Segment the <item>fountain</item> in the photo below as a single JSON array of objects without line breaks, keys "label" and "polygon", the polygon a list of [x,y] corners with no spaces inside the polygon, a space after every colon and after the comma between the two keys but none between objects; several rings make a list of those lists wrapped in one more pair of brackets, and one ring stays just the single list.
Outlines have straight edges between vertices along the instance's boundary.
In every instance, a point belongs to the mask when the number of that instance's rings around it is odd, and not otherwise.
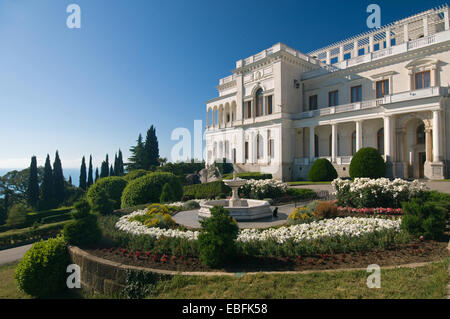
[{"label": "fountain", "polygon": [[247,221],[270,217],[272,216],[272,211],[268,202],[261,200],[243,199],[239,198],[238,189],[247,183],[246,179],[237,178],[236,171],[234,169],[233,179],[229,180],[223,180],[224,183],[232,189],[232,195],[231,199],[215,200],[207,201],[201,204],[201,207],[198,214],[199,219],[210,218],[210,209],[215,206],[222,206],[230,211],[230,216],[239,221]]}]

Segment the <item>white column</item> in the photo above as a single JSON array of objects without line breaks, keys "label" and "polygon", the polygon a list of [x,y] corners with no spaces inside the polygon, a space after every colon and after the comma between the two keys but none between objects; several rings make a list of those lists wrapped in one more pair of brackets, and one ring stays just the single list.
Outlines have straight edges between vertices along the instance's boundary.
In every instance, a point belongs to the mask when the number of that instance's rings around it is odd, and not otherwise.
[{"label": "white column", "polygon": [[339,51],[339,62],[345,61],[344,60],[344,47],[342,46],[340,46]]},{"label": "white column", "polygon": [[391,160],[391,151],[392,131],[392,121],[391,116],[388,116],[384,117],[384,153],[386,162],[390,162]]},{"label": "white column", "polygon": [[362,147],[362,127],[361,122],[363,121],[357,121],[355,122],[356,126],[356,152],[360,150]]},{"label": "white column", "polygon": [[423,19],[423,25],[424,37],[428,36],[428,18],[426,15]]},{"label": "white column", "polygon": [[369,37],[369,51],[372,53],[374,50],[374,36],[372,35],[370,36]]},{"label": "white column", "polygon": [[331,157],[332,163],[336,163],[337,153],[337,124],[333,124],[331,125],[332,129],[332,152]]},{"label": "white column", "polygon": [[312,126],[309,128],[310,136],[309,146],[310,150],[309,152],[310,158],[310,162],[312,163],[315,157],[315,128],[316,127]]},{"label": "white column", "polygon": [[447,7],[444,11],[444,24],[445,30],[448,30],[450,28],[449,23],[449,8]]},{"label": "white column", "polygon": [[404,41],[405,43],[409,41],[409,36],[408,23],[405,23],[404,28],[404,32],[403,30],[404,36]]},{"label": "white column", "polygon": [[327,51],[326,52],[326,64],[330,65],[329,64],[331,63],[331,51],[329,50]]},{"label": "white column", "polygon": [[391,30],[389,29],[387,30],[386,31],[386,48],[390,48],[391,46]]},{"label": "white column", "polygon": [[433,162],[440,162],[441,160],[440,136],[440,112],[440,110],[433,111],[433,126],[432,130],[433,148]]},{"label": "white column", "polygon": [[358,55],[358,41],[356,41],[358,40],[354,41],[353,53],[353,57],[357,57]]}]

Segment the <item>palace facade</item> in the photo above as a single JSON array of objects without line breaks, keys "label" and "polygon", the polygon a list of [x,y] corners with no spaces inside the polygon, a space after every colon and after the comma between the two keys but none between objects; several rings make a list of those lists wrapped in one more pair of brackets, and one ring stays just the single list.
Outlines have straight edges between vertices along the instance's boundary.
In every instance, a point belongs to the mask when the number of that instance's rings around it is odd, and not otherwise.
[{"label": "palace facade", "polygon": [[276,179],[289,180],[306,179],[310,167],[315,159],[324,157],[331,161],[341,176],[347,176],[352,155],[362,147],[376,147],[387,161],[387,177],[442,179],[449,176],[450,156],[450,40],[449,7],[443,6],[409,17],[306,54],[279,43],[259,53],[236,62],[236,66],[231,75],[218,81],[218,97],[207,101],[206,156],[207,165],[224,158],[234,163],[239,171],[258,171],[272,173]]}]

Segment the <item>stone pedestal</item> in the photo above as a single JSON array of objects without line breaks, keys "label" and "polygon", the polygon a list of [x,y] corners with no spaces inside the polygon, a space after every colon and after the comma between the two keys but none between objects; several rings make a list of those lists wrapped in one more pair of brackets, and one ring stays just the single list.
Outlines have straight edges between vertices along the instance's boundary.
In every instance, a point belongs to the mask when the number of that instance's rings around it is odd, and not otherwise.
[{"label": "stone pedestal", "polygon": [[424,167],[424,173],[425,177],[430,179],[433,180],[440,180],[445,178],[445,166],[443,162],[425,162]]}]

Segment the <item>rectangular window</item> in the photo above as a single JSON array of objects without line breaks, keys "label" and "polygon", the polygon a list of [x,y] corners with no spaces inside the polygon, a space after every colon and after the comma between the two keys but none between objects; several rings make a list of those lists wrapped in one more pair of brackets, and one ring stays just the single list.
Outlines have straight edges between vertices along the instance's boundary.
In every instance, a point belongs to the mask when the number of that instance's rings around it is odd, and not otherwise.
[{"label": "rectangular window", "polygon": [[272,95],[268,95],[270,96],[267,96],[267,114],[272,114],[273,110],[272,109]]},{"label": "rectangular window", "polygon": [[247,142],[245,142],[245,160],[248,160],[249,158],[249,143]]},{"label": "rectangular window", "polygon": [[317,95],[313,95],[309,97],[309,110],[317,110],[318,106],[318,97]]},{"label": "rectangular window", "polygon": [[415,73],[415,89],[418,89],[429,88],[431,84],[430,79],[430,71],[425,71],[423,72]]},{"label": "rectangular window", "polygon": [[344,55],[344,60],[348,60],[351,59],[351,53],[350,52],[345,54]]},{"label": "rectangular window", "polygon": [[330,64],[332,65],[338,62],[338,57],[333,57],[332,59],[331,57]]},{"label": "rectangular window", "polygon": [[389,80],[384,80],[380,81],[377,81],[376,84],[376,98],[383,98],[384,96],[389,95]]},{"label": "rectangular window", "polygon": [[351,103],[360,102],[362,101],[362,86],[361,85],[357,86],[351,87]]},{"label": "rectangular window", "polygon": [[358,50],[358,56],[364,55],[365,54],[365,50],[366,49],[362,48]]},{"label": "rectangular window", "polygon": [[271,139],[269,141],[269,156],[270,158],[274,158],[274,141],[275,140]]},{"label": "rectangular window", "polygon": [[247,101],[249,102],[246,102],[246,116],[247,120],[249,118],[251,118],[252,114],[251,114],[252,112],[251,107],[252,109],[251,101]]},{"label": "rectangular window", "polygon": [[329,107],[336,106],[337,106],[339,102],[338,99],[338,90],[333,91],[329,92]]}]

